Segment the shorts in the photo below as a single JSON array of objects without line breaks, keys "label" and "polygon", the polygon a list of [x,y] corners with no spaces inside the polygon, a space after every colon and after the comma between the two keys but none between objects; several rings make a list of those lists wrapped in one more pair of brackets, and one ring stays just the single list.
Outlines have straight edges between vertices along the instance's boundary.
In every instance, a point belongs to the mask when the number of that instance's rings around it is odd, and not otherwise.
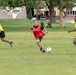
[{"label": "shorts", "polygon": [[0,38],[4,38],[5,36],[5,35],[4,31],[1,31],[0,34]]},{"label": "shorts", "polygon": [[39,39],[41,41],[43,37],[44,36],[40,36],[37,38],[35,39]]}]

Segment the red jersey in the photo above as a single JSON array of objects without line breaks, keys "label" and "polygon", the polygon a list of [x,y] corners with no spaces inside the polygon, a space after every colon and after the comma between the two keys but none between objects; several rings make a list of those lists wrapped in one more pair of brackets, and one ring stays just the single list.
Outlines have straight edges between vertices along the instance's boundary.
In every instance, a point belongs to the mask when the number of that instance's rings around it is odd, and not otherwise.
[{"label": "red jersey", "polygon": [[33,25],[32,27],[33,33],[36,39],[37,38],[40,36],[44,36],[45,34],[46,33],[42,32],[41,27],[39,24],[37,28],[36,29]]}]

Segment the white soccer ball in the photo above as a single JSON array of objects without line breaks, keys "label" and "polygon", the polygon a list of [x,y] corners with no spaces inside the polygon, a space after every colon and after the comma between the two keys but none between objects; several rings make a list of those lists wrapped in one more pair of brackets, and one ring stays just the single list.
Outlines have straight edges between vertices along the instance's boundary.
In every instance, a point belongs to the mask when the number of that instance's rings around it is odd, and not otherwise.
[{"label": "white soccer ball", "polygon": [[52,50],[52,48],[51,47],[47,47],[46,50],[46,52],[51,52]]}]

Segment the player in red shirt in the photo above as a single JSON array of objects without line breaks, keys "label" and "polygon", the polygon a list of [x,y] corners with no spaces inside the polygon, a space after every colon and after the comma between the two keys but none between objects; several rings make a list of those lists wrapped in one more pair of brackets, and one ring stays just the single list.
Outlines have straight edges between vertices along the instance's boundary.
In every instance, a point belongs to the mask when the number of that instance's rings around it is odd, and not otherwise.
[{"label": "player in red shirt", "polygon": [[[43,45],[41,41],[44,35],[47,34],[47,31],[45,27],[44,26],[40,26],[37,20],[35,20],[35,24],[32,26],[31,31],[33,32],[35,39],[36,37],[36,42],[39,47],[40,47],[40,52],[41,50],[44,54],[45,52]],[[43,29],[45,32],[42,32]]]}]

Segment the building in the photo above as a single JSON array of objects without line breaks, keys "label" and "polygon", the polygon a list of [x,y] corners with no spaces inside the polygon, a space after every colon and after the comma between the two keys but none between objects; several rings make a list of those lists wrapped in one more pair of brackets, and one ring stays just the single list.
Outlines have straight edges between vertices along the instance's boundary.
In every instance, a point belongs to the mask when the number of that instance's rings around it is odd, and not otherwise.
[{"label": "building", "polygon": [[0,8],[0,19],[27,19],[26,8],[27,7],[23,6],[21,7],[17,7],[13,9],[9,9],[7,6],[6,9]]},{"label": "building", "polygon": [[[40,9],[38,13],[36,9],[34,9],[34,14],[35,16],[37,12],[39,16],[40,14],[40,17],[46,17],[44,18],[49,19],[49,14],[50,16],[49,9],[47,8],[43,8],[45,9]],[[71,11],[70,9],[67,14],[69,15],[64,19],[65,22],[69,22],[74,19],[74,18],[76,15],[76,7],[73,7]],[[59,12],[58,8],[54,8],[54,12],[53,15],[54,13],[54,17],[57,23],[58,21],[59,23]],[[65,11],[65,10],[64,9],[64,11]]]}]

